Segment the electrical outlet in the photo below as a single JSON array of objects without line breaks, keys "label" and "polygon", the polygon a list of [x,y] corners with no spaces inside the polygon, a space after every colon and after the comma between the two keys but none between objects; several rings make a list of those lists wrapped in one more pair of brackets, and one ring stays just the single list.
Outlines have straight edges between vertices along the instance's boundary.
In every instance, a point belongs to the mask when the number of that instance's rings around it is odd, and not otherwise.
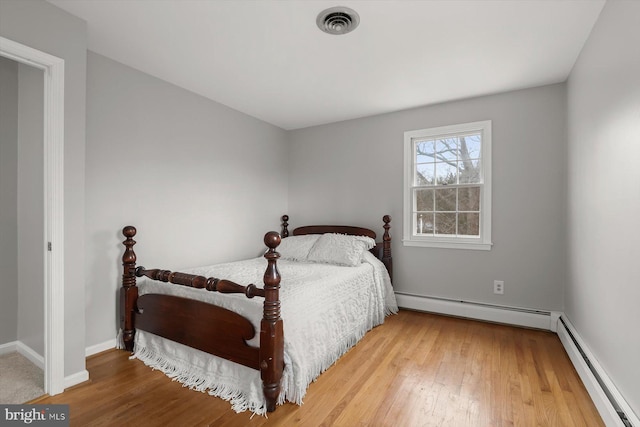
[{"label": "electrical outlet", "polygon": [[504,294],[504,281],[496,280],[494,280],[494,294]]}]

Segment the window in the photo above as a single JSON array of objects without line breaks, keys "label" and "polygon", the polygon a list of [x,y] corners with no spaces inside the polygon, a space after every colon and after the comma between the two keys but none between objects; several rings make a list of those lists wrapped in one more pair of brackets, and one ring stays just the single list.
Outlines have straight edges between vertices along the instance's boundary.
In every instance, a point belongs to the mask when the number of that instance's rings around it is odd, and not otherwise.
[{"label": "window", "polygon": [[405,148],[404,246],[414,246],[491,250],[491,120],[471,123],[405,132]]}]

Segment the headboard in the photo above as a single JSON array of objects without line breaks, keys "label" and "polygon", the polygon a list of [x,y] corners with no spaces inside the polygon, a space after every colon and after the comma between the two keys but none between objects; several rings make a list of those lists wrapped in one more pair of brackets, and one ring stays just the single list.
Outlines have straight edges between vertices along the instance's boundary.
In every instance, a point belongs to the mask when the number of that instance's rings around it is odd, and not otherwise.
[{"label": "headboard", "polygon": [[[372,230],[367,228],[356,226],[330,225],[311,225],[298,227],[293,230],[292,235],[295,236],[311,234],[317,234],[334,233],[350,235],[372,237],[375,241],[377,234]],[[391,237],[389,232],[391,219],[390,215],[383,215],[384,231],[382,242],[376,242],[376,246],[369,251],[383,262],[387,269],[391,278],[392,277]],[[281,236],[284,238],[289,236],[288,224],[289,218],[288,214],[281,217],[282,223],[282,229]]]}]

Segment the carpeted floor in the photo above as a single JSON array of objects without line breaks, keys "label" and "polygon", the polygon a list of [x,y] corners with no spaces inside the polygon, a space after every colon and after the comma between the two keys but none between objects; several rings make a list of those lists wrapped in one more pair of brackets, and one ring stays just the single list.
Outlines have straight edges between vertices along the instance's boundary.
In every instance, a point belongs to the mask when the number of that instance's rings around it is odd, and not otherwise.
[{"label": "carpeted floor", "polygon": [[44,395],[44,380],[43,371],[17,352],[0,355],[0,404],[21,404],[29,401]]}]

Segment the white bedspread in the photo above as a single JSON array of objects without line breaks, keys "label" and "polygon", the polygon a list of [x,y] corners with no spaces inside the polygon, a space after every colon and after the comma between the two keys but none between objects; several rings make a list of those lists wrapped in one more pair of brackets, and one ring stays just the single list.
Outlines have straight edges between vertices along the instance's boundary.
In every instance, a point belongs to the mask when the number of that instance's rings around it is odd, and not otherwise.
[{"label": "white bedspread", "polygon": [[[398,312],[397,306],[387,271],[379,260],[367,252],[363,264],[356,267],[349,267],[282,260],[277,261],[281,276],[280,298],[285,340],[284,349],[285,366],[278,405],[288,401],[301,404],[309,384],[361,339],[367,331],[383,322],[385,315]],[[161,370],[170,377],[195,390],[204,391],[229,401],[237,412],[248,410],[263,415],[266,410],[259,371],[205,353],[142,331],[136,331],[134,355],[148,365]],[[139,293],[161,293],[197,299],[230,309],[248,318],[257,330],[256,337],[248,344],[258,347],[263,298],[248,299],[243,295],[228,295],[143,279],[139,284]],[[253,283],[261,287],[267,260],[261,258],[194,269],[185,272],[204,276],[227,279],[243,285]]]}]

